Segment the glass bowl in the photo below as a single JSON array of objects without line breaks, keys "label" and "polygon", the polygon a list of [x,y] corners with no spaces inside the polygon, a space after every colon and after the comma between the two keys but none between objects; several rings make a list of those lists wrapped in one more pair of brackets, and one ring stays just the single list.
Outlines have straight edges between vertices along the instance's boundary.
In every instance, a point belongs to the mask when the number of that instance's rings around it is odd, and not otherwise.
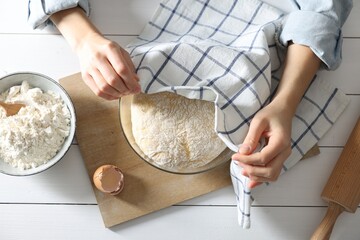
[{"label": "glass bowl", "polygon": [[228,147],[209,163],[200,167],[192,168],[194,167],[184,168],[168,167],[161,165],[157,164],[147,156],[146,156],[140,148],[136,143],[132,132],[131,113],[131,104],[133,96],[129,95],[121,98],[119,104],[120,124],[126,139],[132,149],[136,152],[139,157],[147,163],[156,168],[169,173],[182,174],[195,174],[200,173],[211,170],[223,164],[224,164],[230,160],[233,153]]}]

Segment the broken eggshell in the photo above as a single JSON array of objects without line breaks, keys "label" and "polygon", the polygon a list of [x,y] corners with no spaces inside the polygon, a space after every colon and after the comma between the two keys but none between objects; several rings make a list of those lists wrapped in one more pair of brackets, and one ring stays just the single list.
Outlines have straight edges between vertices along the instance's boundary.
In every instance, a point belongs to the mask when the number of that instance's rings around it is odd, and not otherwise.
[{"label": "broken eggshell", "polygon": [[123,189],[124,187],[124,176],[121,170],[117,167],[113,165],[103,165],[98,168],[94,173],[93,177],[93,181],[96,188],[102,192],[107,193],[111,195],[116,195],[120,193]]}]

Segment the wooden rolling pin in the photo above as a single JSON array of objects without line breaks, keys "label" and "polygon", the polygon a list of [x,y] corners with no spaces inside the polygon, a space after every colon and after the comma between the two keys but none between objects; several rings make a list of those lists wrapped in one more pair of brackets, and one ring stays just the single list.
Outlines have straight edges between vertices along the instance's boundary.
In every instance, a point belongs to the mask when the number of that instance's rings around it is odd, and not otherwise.
[{"label": "wooden rolling pin", "polygon": [[338,217],[344,210],[351,213],[355,212],[360,202],[360,118],[358,118],[357,123],[352,132],[335,166],[321,195],[322,198],[329,203],[327,212],[324,218],[312,236],[311,240],[322,240],[329,239],[334,225]]}]

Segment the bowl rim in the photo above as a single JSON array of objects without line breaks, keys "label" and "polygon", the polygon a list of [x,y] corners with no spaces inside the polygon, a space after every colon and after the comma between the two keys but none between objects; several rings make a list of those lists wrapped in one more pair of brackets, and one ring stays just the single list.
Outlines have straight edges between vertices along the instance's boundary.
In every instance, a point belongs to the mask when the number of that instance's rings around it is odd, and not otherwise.
[{"label": "bowl rim", "polygon": [[[141,160],[153,167],[162,171],[173,174],[182,175],[192,175],[199,174],[213,170],[224,165],[225,164],[229,163],[231,159],[231,155],[234,153],[227,147],[213,160],[222,159],[227,159],[218,162],[217,164],[211,164],[211,162],[203,166],[202,166],[200,170],[184,171],[176,171],[161,167],[145,159],[146,156],[136,144],[133,145],[130,141],[128,134],[125,133],[130,130],[126,130],[124,126],[124,117],[122,117],[122,112],[125,111],[131,116],[131,112],[128,105],[125,107],[126,104],[129,104],[129,100],[131,102],[133,95],[129,95],[120,98],[119,100],[118,113],[119,123],[123,134],[126,141],[130,147],[136,154]],[[123,110],[127,107],[128,109]],[[207,165],[211,165],[209,166],[206,168]],[[141,155],[144,154],[144,156]]]},{"label": "bowl rim", "polygon": [[[11,173],[7,172],[2,169],[0,169],[0,173],[10,176],[23,177],[35,175],[43,172],[51,168],[57,164],[67,154],[71,147],[75,137],[76,128],[77,124],[76,111],[74,104],[70,96],[63,86],[61,86],[57,81],[50,77],[44,74],[36,72],[30,71],[18,71],[11,73],[1,76],[0,77],[0,81],[1,81],[6,78],[9,77],[16,75],[33,75],[41,77],[46,79],[57,86],[69,100],[70,105],[65,103],[66,105],[69,109],[71,115],[70,120],[71,124],[73,120],[73,131],[70,131],[70,135],[65,138],[70,138],[69,140],[70,144],[69,145],[65,147],[65,143],[65,141],[63,146],[64,148],[60,148],[64,151],[61,157],[60,157],[55,161],[51,164],[38,171],[35,171],[27,173],[25,169],[23,173],[24,174],[19,174]],[[37,168],[30,168],[32,170]]]}]

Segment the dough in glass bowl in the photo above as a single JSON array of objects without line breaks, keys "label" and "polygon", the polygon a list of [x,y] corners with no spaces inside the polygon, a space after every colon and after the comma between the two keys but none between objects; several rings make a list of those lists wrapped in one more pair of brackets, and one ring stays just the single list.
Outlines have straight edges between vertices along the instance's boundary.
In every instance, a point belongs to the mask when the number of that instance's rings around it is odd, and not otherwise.
[{"label": "dough in glass bowl", "polygon": [[136,143],[146,156],[157,166],[174,169],[197,168],[206,165],[214,159],[225,150],[226,146],[223,142],[217,135],[214,129],[214,103],[208,101],[189,99],[173,93],[166,92],[151,94],[142,94],[134,95],[131,105],[131,118],[133,135]]}]

